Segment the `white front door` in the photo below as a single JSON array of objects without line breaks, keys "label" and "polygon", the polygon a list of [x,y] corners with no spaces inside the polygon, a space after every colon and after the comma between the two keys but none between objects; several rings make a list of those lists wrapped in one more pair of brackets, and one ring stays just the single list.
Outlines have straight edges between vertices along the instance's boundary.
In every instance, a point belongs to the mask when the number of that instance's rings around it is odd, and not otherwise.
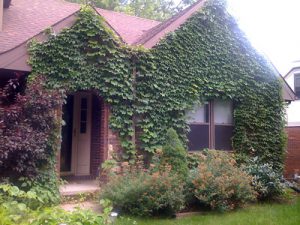
[{"label": "white front door", "polygon": [[73,129],[73,139],[72,143],[73,155],[74,156],[72,160],[73,162],[73,166],[75,175],[90,175],[90,163],[91,141],[91,104],[92,106],[91,97],[91,93],[79,92],[74,95],[74,106]]}]

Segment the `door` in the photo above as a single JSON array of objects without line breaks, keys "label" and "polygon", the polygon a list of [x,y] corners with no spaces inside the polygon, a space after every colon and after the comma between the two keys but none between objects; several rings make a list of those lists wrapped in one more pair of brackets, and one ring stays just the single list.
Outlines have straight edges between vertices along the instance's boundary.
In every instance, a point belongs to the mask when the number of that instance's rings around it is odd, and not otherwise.
[{"label": "door", "polygon": [[64,122],[64,126],[62,126],[62,138],[60,160],[60,169],[61,175],[65,175],[72,174],[72,156],[73,158],[72,149],[72,143],[73,119],[74,101],[74,97],[73,95],[69,95],[66,100],[66,104],[64,104],[62,109],[63,113],[62,117]]},{"label": "door", "polygon": [[73,162],[74,171],[75,175],[90,175],[90,163],[91,141],[91,93],[79,92],[74,95],[74,106],[73,129],[73,140],[72,147],[74,155]]}]

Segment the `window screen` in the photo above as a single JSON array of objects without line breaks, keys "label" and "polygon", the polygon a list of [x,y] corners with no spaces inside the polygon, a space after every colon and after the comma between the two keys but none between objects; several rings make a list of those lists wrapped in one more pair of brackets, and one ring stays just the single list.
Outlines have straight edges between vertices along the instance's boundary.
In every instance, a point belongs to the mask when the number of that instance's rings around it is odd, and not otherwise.
[{"label": "window screen", "polygon": [[231,124],[233,123],[232,106],[232,102],[228,100],[214,100],[214,118],[215,124]]},{"label": "window screen", "polygon": [[231,150],[232,148],[231,140],[233,133],[233,111],[232,102],[229,100],[214,100],[214,113],[215,135],[215,149],[222,150]]},{"label": "window screen", "polygon": [[209,122],[208,104],[208,103],[203,105],[197,106],[193,110],[188,112],[187,115],[188,122],[189,124],[202,123],[209,123]]},{"label": "window screen", "polygon": [[190,127],[190,131],[188,135],[188,138],[189,142],[188,147],[190,151],[196,151],[204,149],[209,147],[209,107],[208,103],[200,106],[196,106],[195,109],[187,113],[188,122]]}]

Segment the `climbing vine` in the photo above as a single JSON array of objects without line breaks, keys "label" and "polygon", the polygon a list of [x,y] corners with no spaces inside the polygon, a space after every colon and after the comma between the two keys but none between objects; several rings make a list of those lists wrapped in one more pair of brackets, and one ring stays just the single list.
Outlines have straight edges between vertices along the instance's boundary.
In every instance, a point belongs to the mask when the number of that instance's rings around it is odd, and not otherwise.
[{"label": "climbing vine", "polygon": [[100,16],[97,16],[93,10],[89,7],[84,7],[79,14],[76,22],[70,29],[66,29],[56,36],[50,34],[48,41],[42,43],[32,42],[30,47],[32,71],[31,78],[33,80],[37,73],[47,75],[47,88],[56,89],[64,89],[66,93],[70,93],[81,90],[93,90],[107,102],[111,107],[112,115],[110,119],[110,125],[112,129],[119,131],[122,146],[126,151],[126,158],[135,154],[134,147],[132,143],[133,127],[132,128],[133,104],[132,65],[131,54],[132,50],[122,44],[120,41],[108,27]]},{"label": "climbing vine", "polygon": [[164,143],[166,130],[172,126],[185,141],[188,130],[185,114],[197,103],[215,98],[231,99],[235,106],[234,114],[235,126],[233,141],[233,147],[241,159],[250,155],[258,155],[262,161],[273,162],[276,169],[282,169],[283,150],[284,146],[283,123],[283,101],[281,95],[281,85],[270,65],[261,55],[256,52],[240,30],[234,20],[228,13],[222,0],[208,0],[203,8],[189,19],[185,24],[162,40],[153,49],[147,50],[140,48],[129,47],[122,43],[107,26],[102,18],[94,13],[89,7],[84,7],[79,14],[77,22],[69,29],[64,30],[56,36],[50,34],[48,41],[41,43],[33,42],[30,49],[31,57],[30,61],[33,71],[31,76],[33,80],[36,74],[43,74],[47,76],[47,87],[53,89],[65,89],[67,93],[80,90],[95,90],[111,106],[112,114],[110,121],[110,127],[119,133],[126,158],[132,157],[136,153],[132,138],[134,134],[133,121],[140,132],[139,138],[141,143],[141,148],[148,152],[152,152]]},{"label": "climbing vine", "polygon": [[164,134],[169,127],[175,128],[185,141],[188,129],[184,112],[193,108],[197,102],[219,98],[230,99],[234,102],[235,107],[234,114],[235,128],[233,140],[233,146],[240,159],[252,155],[257,155],[264,162],[273,162],[275,168],[282,169],[284,141],[283,128],[283,101],[281,95],[281,85],[272,68],[262,55],[257,53],[240,30],[232,17],[226,10],[226,6],[222,0],[214,0],[206,2],[204,7],[177,30],[170,34],[149,52],[141,54],[138,66],[137,105],[138,111],[144,119],[140,121],[139,125],[143,131],[141,138],[145,148],[150,147],[148,151],[153,151],[154,147],[164,142]]}]

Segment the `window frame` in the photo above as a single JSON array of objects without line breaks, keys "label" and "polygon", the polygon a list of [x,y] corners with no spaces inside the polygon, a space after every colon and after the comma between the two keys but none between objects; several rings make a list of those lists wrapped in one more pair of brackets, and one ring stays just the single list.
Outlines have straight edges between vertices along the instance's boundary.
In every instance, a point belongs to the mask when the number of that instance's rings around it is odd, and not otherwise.
[{"label": "window frame", "polygon": [[[233,118],[234,106],[232,101],[231,104],[232,122],[231,124],[227,123],[225,124],[219,123],[215,123],[215,118],[214,114],[215,106],[214,108],[215,100],[211,100],[204,103],[208,105],[208,121],[207,123],[191,122],[188,121],[188,125],[208,125],[208,138],[209,136],[208,144],[208,148],[211,149],[215,149],[216,143],[216,126],[226,126],[235,128],[234,127],[234,116]],[[233,149],[231,145],[231,149],[224,149],[224,151],[232,151]],[[189,150],[189,152],[197,151],[199,150]]]},{"label": "window frame", "polygon": [[295,94],[299,99],[300,97],[300,85],[298,86],[296,86],[296,80],[299,80],[300,82],[300,73],[295,73],[294,76],[294,90]]}]

